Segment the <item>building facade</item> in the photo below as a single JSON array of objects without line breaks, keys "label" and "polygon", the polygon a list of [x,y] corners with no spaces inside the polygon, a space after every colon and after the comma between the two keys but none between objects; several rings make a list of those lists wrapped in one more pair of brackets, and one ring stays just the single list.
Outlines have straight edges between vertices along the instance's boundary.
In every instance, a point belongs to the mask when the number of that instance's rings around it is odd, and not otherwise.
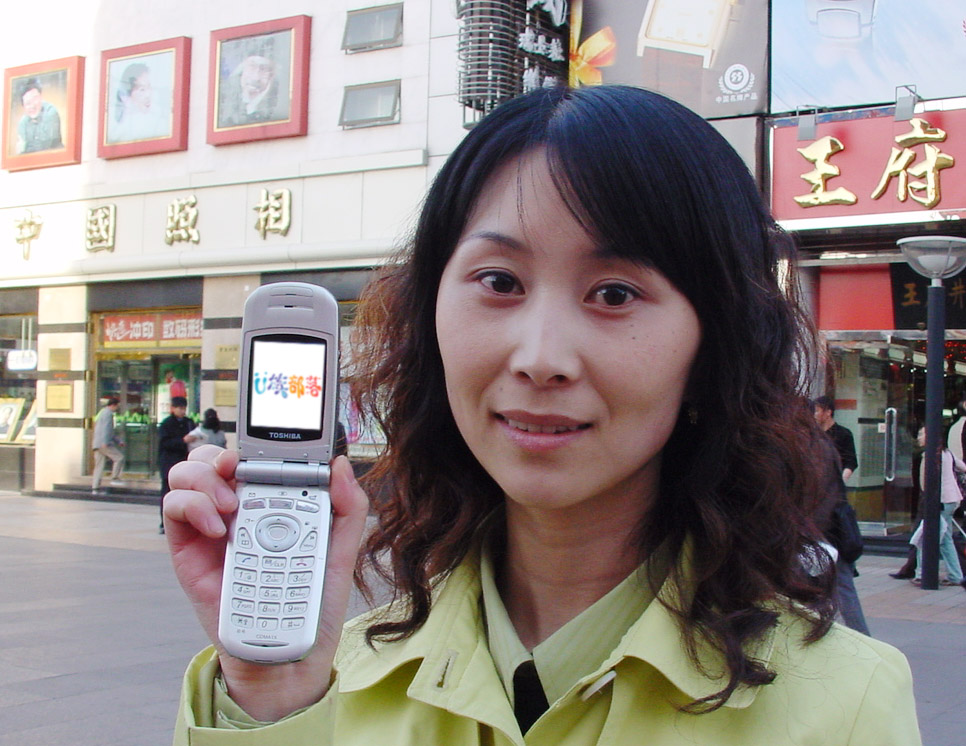
[{"label": "building facade", "polygon": [[[271,7],[215,1],[196,8],[178,0],[149,16],[127,2],[106,1],[62,4],[59,23],[46,34],[9,34],[4,49],[3,169],[0,177],[0,319],[0,487],[46,488],[90,474],[90,423],[107,395],[120,397],[130,477],[152,477],[155,426],[174,391],[184,388],[193,415],[213,405],[231,430],[236,416],[238,339],[243,301],[255,286],[276,279],[302,279],[328,287],[340,302],[347,323],[366,279],[404,242],[431,177],[468,128],[504,99],[538,86],[625,83],[662,91],[706,117],[740,152],[780,221],[798,243],[805,292],[821,336],[814,393],[834,396],[838,421],[854,432],[861,462],[849,483],[851,499],[869,533],[901,532],[912,522],[918,495],[916,433],[924,412],[925,349],[924,284],[901,260],[895,241],[913,235],[966,235],[966,114],[962,9],[956,0],[927,0],[911,18],[899,5],[869,0],[705,0],[701,2],[589,0],[336,0],[327,4],[282,0]],[[966,280],[948,285],[947,417],[966,382]],[[354,456],[377,453],[380,438],[342,409]],[[28,9],[11,9],[7,29],[30,28]]]},{"label": "building facade", "polygon": [[[265,282],[300,279],[327,287],[339,301],[345,334],[361,290],[377,267],[405,244],[429,181],[468,129],[502,100],[534,88],[567,80],[569,5],[558,0],[342,0],[324,3],[284,0],[270,6],[218,0],[200,5],[177,0],[151,12],[119,0],[73,3],[55,2],[58,18],[42,35],[8,33],[0,57],[5,77],[0,187],[0,236],[0,488],[48,490],[59,484],[84,484],[92,469],[92,421],[109,396],[119,397],[118,434],[125,444],[125,479],[157,480],[156,431],[174,395],[185,394],[194,418],[215,407],[234,443],[241,310],[249,293]],[[381,435],[366,428],[342,396],[340,416],[347,430],[350,454],[363,459],[379,452]],[[7,13],[7,30],[33,28],[33,13],[26,6]]]},{"label": "building facade", "polygon": [[[91,422],[108,395],[121,398],[118,430],[126,445],[126,479],[156,477],[156,423],[167,414],[171,395],[185,391],[193,416],[212,406],[232,432],[236,413],[240,318],[245,298],[259,284],[279,279],[301,279],[326,286],[338,298],[346,322],[372,269],[403,244],[433,171],[465,133],[463,108],[457,99],[457,9],[452,2],[349,0],[324,3],[282,0],[269,6],[252,3],[168,3],[162,12],[145,13],[139,4],[110,1],[59,4],[59,20],[40,35],[7,33],[2,58],[5,75],[3,160],[0,187],[0,417],[0,488],[49,489],[91,473]],[[341,412],[358,454],[378,447],[378,436],[361,431],[350,411]],[[59,115],[59,142],[45,113],[30,119],[30,100],[38,95]],[[34,26],[31,10],[25,7],[9,11],[7,30]]]}]

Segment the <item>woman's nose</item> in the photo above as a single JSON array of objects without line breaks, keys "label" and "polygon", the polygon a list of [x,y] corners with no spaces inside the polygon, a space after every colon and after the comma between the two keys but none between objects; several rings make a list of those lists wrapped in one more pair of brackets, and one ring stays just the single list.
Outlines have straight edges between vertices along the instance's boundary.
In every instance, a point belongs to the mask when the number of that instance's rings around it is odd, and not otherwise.
[{"label": "woman's nose", "polygon": [[559,385],[576,379],[580,373],[580,338],[581,334],[579,322],[560,305],[534,298],[525,305],[511,322],[515,327],[510,334],[513,344],[509,362],[512,373],[516,376],[524,377],[538,385]]}]

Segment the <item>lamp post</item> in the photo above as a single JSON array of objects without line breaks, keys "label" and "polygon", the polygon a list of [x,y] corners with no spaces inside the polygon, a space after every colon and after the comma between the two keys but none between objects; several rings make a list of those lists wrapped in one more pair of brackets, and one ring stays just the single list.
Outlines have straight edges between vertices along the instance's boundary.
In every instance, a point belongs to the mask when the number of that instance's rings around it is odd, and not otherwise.
[{"label": "lamp post", "polygon": [[938,570],[939,556],[942,439],[941,424],[942,409],[944,402],[944,382],[945,293],[942,280],[957,274],[966,267],[966,238],[943,236],[925,236],[900,239],[897,243],[906,261],[917,273],[930,279],[927,309],[927,357],[925,419],[926,441],[924,459],[922,556],[921,576],[923,589],[937,590],[939,586]]}]

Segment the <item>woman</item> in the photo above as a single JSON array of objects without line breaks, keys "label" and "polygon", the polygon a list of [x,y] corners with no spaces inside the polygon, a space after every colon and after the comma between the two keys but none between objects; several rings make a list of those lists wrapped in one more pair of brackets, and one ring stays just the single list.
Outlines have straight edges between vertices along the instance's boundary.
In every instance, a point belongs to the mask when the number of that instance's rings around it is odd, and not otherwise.
[{"label": "woman", "polygon": [[[770,218],[741,159],[705,121],[664,97],[637,89],[606,86],[579,90],[545,89],[511,100],[483,119],[448,159],[429,192],[409,250],[366,294],[358,316],[353,387],[358,406],[379,416],[389,444],[372,477],[392,486],[364,554],[396,591],[393,605],[350,624],[338,643],[367,502],[345,459],[334,462],[331,489],[335,517],[319,637],[315,649],[300,663],[263,668],[208,649],[188,670],[176,742],[208,745],[253,736],[259,744],[523,744],[639,743],[672,744],[919,744],[908,666],[899,652],[833,625],[831,562],[818,548],[816,443],[822,437],[798,393],[803,323],[789,278],[790,245]],[[166,509],[175,568],[214,642],[225,514],[234,509],[234,454],[201,448],[178,472]],[[798,559],[805,550],[816,555],[827,571],[810,578]],[[257,733],[229,733],[231,728],[261,727]]]},{"label": "woman", "polygon": [[[966,472],[966,464],[952,453],[949,448],[943,448],[941,453],[940,478],[940,500],[941,504],[939,554],[946,566],[947,576],[941,580],[941,586],[964,586],[964,578],[953,538],[954,524],[953,515],[959,506],[962,499],[955,472]],[[910,541],[917,547],[915,576],[909,580],[916,585],[921,585],[922,559],[922,521]],[[924,427],[918,431],[917,441],[921,448],[926,448],[926,432]],[[925,457],[920,464],[920,485],[925,485]]]},{"label": "woman", "polygon": [[204,418],[201,424],[197,426],[186,435],[184,439],[188,446],[189,453],[205,444],[215,445],[224,448],[226,444],[226,435],[222,432],[219,418],[216,409],[210,408],[204,411]]},{"label": "woman", "polygon": [[140,62],[135,62],[126,66],[121,76],[116,95],[114,120],[108,122],[108,143],[115,143],[135,141],[170,136],[172,129],[172,121],[169,99],[162,93],[153,88],[151,78],[151,71],[148,66]]}]

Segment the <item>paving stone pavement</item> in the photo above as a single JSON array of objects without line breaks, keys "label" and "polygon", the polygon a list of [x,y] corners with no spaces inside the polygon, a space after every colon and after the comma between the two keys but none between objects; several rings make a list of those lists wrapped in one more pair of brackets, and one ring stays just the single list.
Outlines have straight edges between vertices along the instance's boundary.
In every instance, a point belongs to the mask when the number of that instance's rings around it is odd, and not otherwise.
[{"label": "paving stone pavement", "polygon": [[[0,586],[0,746],[166,746],[170,743],[182,672],[190,657],[206,643],[171,570],[164,539],[158,535],[156,507],[30,497],[0,492],[0,556],[5,568]],[[873,635],[899,647],[908,656],[915,676],[917,702],[924,746],[962,746],[966,741],[966,709],[962,692],[966,659],[966,592],[957,587],[928,592],[887,576],[902,562],[894,558],[867,556],[860,559],[857,585]],[[364,609],[361,599],[355,598],[350,616]]]}]

